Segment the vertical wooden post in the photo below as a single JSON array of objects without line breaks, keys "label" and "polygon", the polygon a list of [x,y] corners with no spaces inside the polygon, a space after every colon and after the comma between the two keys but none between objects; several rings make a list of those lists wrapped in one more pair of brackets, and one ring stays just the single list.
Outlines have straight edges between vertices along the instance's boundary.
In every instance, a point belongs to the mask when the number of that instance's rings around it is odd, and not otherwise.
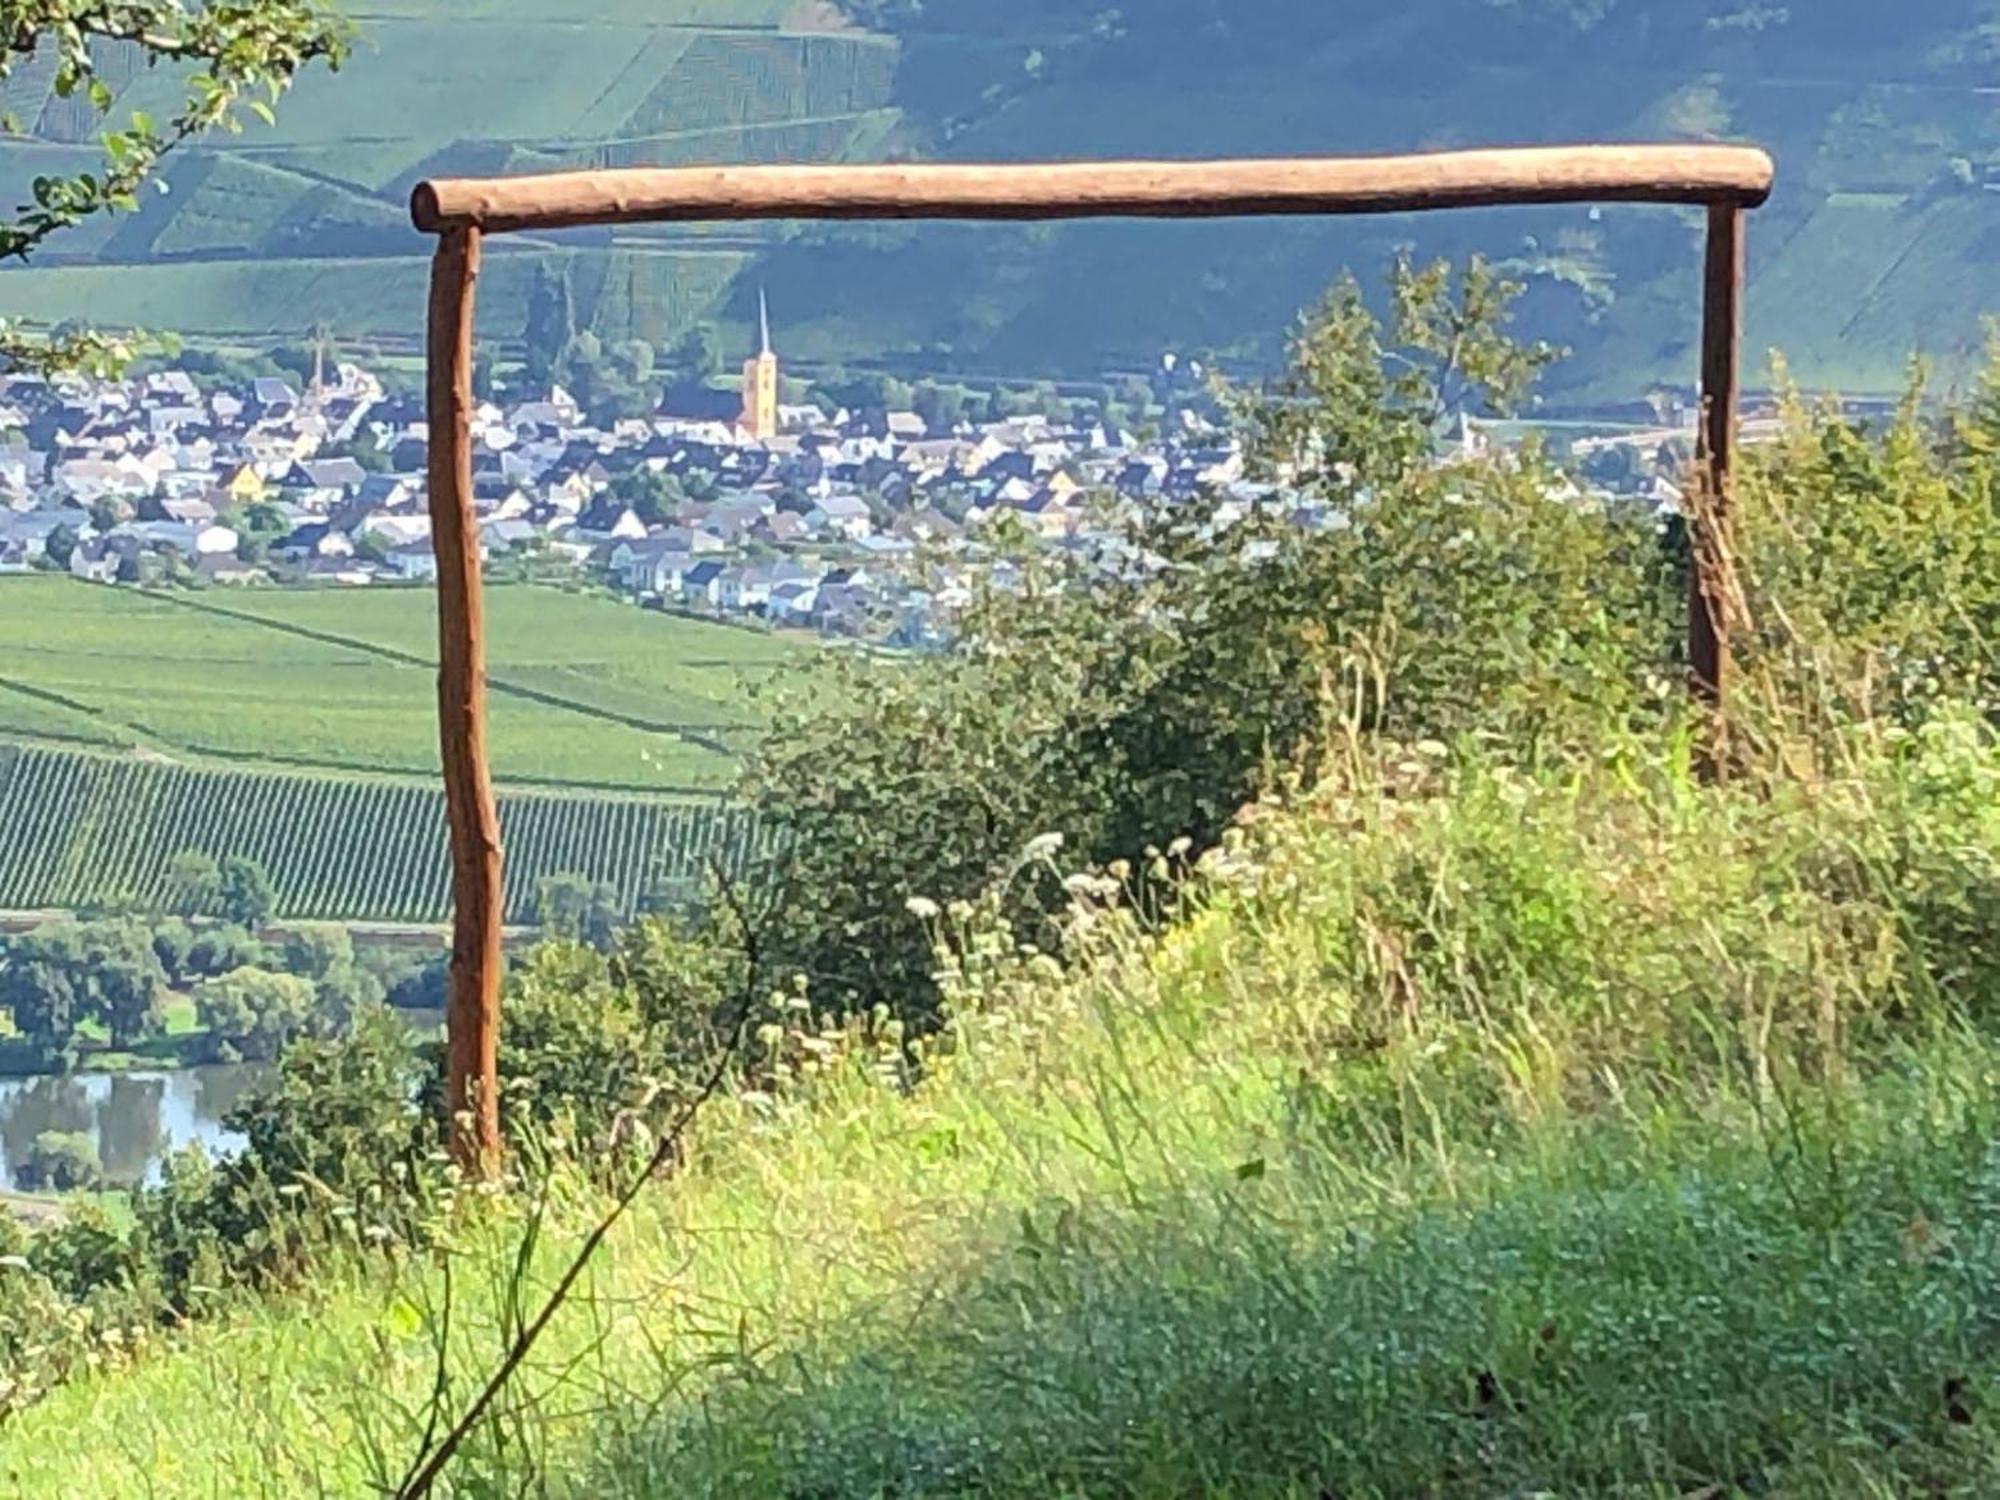
[{"label": "vertical wooden post", "polygon": [[502,904],[502,849],[486,751],[484,654],[478,529],[474,518],[470,441],[473,309],[481,252],[481,231],[465,227],[442,232],[434,258],[429,300],[427,364],[428,482],[439,616],[439,728],[452,866],[454,920],[447,1017],[447,1089],[452,1153],[469,1176],[489,1176],[497,1171],[500,1152],[497,1077]]},{"label": "vertical wooden post", "polygon": [[1734,202],[1709,205],[1704,290],[1702,357],[1696,487],[1688,517],[1693,563],[1689,602],[1688,655],[1690,685],[1696,696],[1710,706],[1716,715],[1715,748],[1719,750],[1731,665],[1728,633],[1732,583],[1731,512],[1736,452],[1743,286],[1745,269],[1744,210]]}]

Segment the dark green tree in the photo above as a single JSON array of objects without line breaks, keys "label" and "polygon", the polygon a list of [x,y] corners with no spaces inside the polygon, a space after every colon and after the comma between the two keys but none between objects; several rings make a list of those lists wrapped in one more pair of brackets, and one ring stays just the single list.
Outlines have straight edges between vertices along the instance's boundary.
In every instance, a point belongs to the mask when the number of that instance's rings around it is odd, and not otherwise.
[{"label": "dark green tree", "polygon": [[69,1053],[79,1027],[89,1018],[89,996],[79,993],[76,965],[57,942],[39,933],[15,940],[0,971],[0,1005],[8,1011],[14,1030],[51,1061]]},{"label": "dark green tree", "polygon": [[282,950],[284,969],[297,976],[317,981],[338,968],[351,966],[355,960],[355,950],[351,935],[345,927],[332,924],[312,924],[299,926],[287,936]]},{"label": "dark green tree", "polygon": [[16,1183],[23,1189],[32,1192],[65,1192],[94,1190],[102,1184],[103,1171],[97,1148],[88,1133],[51,1131],[41,1131],[15,1170]]},{"label": "dark green tree", "polygon": [[524,370],[530,390],[538,394],[547,391],[570,351],[577,332],[567,262],[553,271],[546,260],[537,263],[529,293],[523,335],[525,350]]},{"label": "dark green tree", "polygon": [[275,906],[275,891],[269,877],[259,862],[244,856],[230,856],[220,863],[217,911],[226,921],[253,929],[269,918]]},{"label": "dark green tree", "polygon": [[548,935],[578,941],[601,949],[609,947],[623,913],[616,887],[607,882],[595,882],[575,873],[563,873],[541,878],[536,887],[536,924]]},{"label": "dark green tree", "polygon": [[310,979],[245,966],[202,985],[194,996],[200,1024],[208,1030],[211,1055],[219,1060],[268,1060],[277,1056],[287,1042],[312,1028],[317,1011],[316,992]]},{"label": "dark green tree", "polygon": [[184,972],[187,977],[213,978],[244,966],[266,966],[268,958],[267,948],[247,928],[225,923],[201,928],[196,934],[185,963]]},{"label": "dark green tree", "polygon": [[641,466],[616,477],[611,486],[612,494],[631,507],[640,520],[651,526],[663,525],[683,506],[688,503],[690,497],[679,479],[670,473]]},{"label": "dark green tree", "polygon": [[170,918],[155,924],[151,936],[152,948],[171,984],[180,984],[188,977],[190,959],[197,937],[187,922],[178,918]]},{"label": "dark green tree", "polygon": [[211,855],[195,850],[184,850],[173,857],[168,870],[169,899],[171,910],[185,917],[213,916],[220,908],[221,886],[219,865]]},{"label": "dark green tree", "polygon": [[67,569],[80,538],[75,528],[67,523],[61,523],[51,529],[45,540],[45,556],[50,563],[59,568]]},{"label": "dark green tree", "polygon": [[156,1031],[169,984],[147,926],[135,920],[121,919],[102,922],[48,924],[13,941],[0,974],[0,1001],[10,1012],[15,1028],[50,1059],[61,1058],[72,1050],[78,1028],[90,1021],[104,1023],[115,1045],[130,1046]]},{"label": "dark green tree", "polygon": [[298,928],[288,938],[283,952],[284,966],[292,975],[309,980],[314,986],[320,1019],[331,1028],[343,1028],[362,1007],[381,1002],[385,992],[380,978],[359,964],[349,930],[338,925],[315,925]]},{"label": "dark green tree", "polygon": [[90,925],[85,961],[91,967],[87,982],[92,992],[92,1012],[105,1024],[114,1047],[129,1047],[155,1033],[160,1027],[163,1007],[169,991],[168,979],[147,927],[134,919]]},{"label": "dark green tree", "polygon": [[665,357],[666,364],[677,379],[688,382],[707,383],[721,370],[721,358],[716,348],[713,330],[705,325],[696,325],[688,330],[674,345]]}]

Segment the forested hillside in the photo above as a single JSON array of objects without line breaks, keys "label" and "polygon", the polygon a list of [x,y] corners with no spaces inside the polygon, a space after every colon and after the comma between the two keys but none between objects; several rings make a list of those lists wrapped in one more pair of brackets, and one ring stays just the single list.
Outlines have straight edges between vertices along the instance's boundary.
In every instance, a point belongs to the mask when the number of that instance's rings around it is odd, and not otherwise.
[{"label": "forested hillside", "polygon": [[[341,75],[304,78],[276,125],[182,155],[143,208],[64,245],[85,260],[0,275],[0,314],[128,320],[204,332],[292,336],[321,318],[344,333],[413,338],[420,319],[424,243],[405,227],[401,199],[418,176],[609,163],[871,158],[897,154],[996,159],[1112,153],[1345,152],[1589,138],[1755,139],[1778,154],[1782,186],[1753,235],[1752,355],[1780,345],[1807,382],[1873,392],[1896,387],[1913,344],[1956,373],[1978,346],[2000,227],[2000,23],[1984,0],[1775,5],[1755,0],[1357,0],[1353,3],[1150,0],[1114,8],[1092,0],[807,0],[367,1],[356,56]],[[579,321],[610,337],[670,342],[697,321],[743,338],[756,286],[768,283],[788,356],[1034,375],[1147,365],[1166,344],[1260,356],[1290,313],[1344,263],[1373,271],[1396,243],[1503,258],[1534,285],[1524,316],[1579,351],[1553,396],[1632,398],[1654,383],[1688,383],[1693,233],[1662,210],[1577,210],[1335,224],[668,230],[510,243],[494,260],[484,297],[488,336],[518,337],[537,265],[567,268]],[[76,154],[83,115],[29,67],[6,85],[6,103],[33,140],[0,149],[0,180],[15,190]],[[107,57],[103,76],[136,108],[169,86]]]}]

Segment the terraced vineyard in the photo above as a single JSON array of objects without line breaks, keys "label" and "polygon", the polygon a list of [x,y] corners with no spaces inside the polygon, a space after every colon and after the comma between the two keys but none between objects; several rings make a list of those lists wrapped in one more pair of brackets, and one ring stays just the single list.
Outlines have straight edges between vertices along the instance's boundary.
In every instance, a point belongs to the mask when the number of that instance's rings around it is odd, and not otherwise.
[{"label": "terraced vineyard", "polygon": [[[169,866],[182,850],[257,859],[276,886],[278,915],[290,918],[438,922],[448,914],[449,883],[441,790],[415,784],[187,767],[130,757],[0,744],[0,908],[80,908],[121,904],[164,906],[170,897]],[[714,862],[742,875],[770,851],[770,840],[746,811],[714,801],[665,801],[502,792],[499,805],[507,853],[507,921],[530,922],[538,880],[570,872],[613,885],[628,912],[656,882],[698,882]]]},{"label": "terraced vineyard", "polygon": [[[1993,0],[1925,0],[1884,27],[1860,0],[1806,5],[1720,0],[1281,0],[1255,7],[1224,0],[1013,0],[362,0],[357,52],[339,75],[310,69],[270,124],[175,152],[135,212],[91,217],[0,277],[0,316],[164,327],[233,344],[296,341],[315,320],[400,353],[418,347],[429,247],[408,225],[404,196],[417,178],[634,164],[1276,154],[1608,139],[1753,139],[1774,149],[1782,170],[1752,237],[1747,375],[1758,382],[1766,350],[1781,348],[1805,386],[1899,392],[1913,346],[1948,380],[1977,368],[1981,313],[2000,310],[1989,270],[2000,235],[2000,127],[1993,108]],[[579,329],[669,347],[690,327],[711,326],[724,350],[748,346],[760,286],[770,287],[786,359],[980,374],[1084,377],[1151,366],[1163,347],[1266,360],[1292,314],[1345,265],[1369,279],[1401,243],[1431,254],[1486,253],[1530,285],[1522,329],[1579,351],[1549,377],[1559,400],[1626,400],[1693,381],[1689,304],[1700,264],[1695,239],[1653,208],[1574,208],[1284,224],[981,226],[667,225],[496,240],[480,288],[481,341],[519,352],[531,288],[557,273],[569,282]],[[100,169],[91,112],[54,91],[53,59],[36,54],[0,83],[0,104],[22,127],[0,144],[0,191],[26,203],[36,176]],[[173,112],[174,70],[141,68],[130,49],[100,48],[94,73],[124,111]]]}]

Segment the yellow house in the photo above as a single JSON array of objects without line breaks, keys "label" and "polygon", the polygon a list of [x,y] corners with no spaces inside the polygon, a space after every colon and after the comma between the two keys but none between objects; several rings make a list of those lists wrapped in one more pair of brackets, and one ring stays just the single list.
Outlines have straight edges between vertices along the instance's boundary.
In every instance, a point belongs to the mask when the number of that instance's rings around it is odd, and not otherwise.
[{"label": "yellow house", "polygon": [[262,500],[266,493],[266,484],[250,464],[242,462],[223,481],[220,487],[236,502],[247,504]]}]

